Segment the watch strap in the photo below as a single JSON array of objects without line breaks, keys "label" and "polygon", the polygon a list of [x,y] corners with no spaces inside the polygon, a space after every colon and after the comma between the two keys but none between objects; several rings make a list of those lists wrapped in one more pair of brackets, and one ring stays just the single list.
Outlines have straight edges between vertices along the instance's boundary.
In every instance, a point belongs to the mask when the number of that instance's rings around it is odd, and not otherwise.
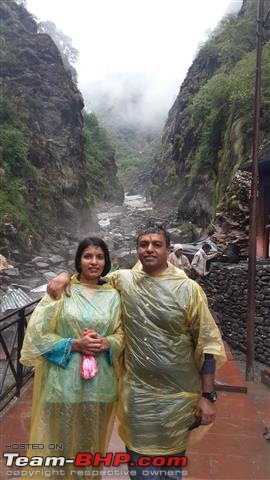
[{"label": "watch strap", "polygon": [[208,400],[213,403],[217,400],[217,393],[214,391],[210,392],[202,392],[202,397],[207,399]]}]

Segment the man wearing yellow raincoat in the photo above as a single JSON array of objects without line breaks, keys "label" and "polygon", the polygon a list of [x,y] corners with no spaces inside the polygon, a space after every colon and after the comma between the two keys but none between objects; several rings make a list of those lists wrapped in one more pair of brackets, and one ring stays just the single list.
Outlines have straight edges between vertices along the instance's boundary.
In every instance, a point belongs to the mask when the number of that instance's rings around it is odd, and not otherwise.
[{"label": "man wearing yellow raincoat", "polygon": [[[111,283],[120,291],[121,297],[126,338],[125,363],[125,372],[122,382],[121,396],[119,405],[120,435],[132,456],[132,460],[136,460],[136,454],[158,456],[162,455],[179,454],[185,451],[188,438],[188,430],[197,414],[203,424],[210,424],[215,418],[214,398],[214,368],[208,366],[214,355],[218,366],[225,360],[225,352],[219,331],[208,309],[205,294],[197,283],[187,278],[184,272],[167,263],[169,239],[163,229],[150,229],[139,235],[137,243],[137,251],[142,267],[131,270],[119,270],[110,277]],[[139,468],[136,475],[131,475],[131,478],[180,478],[180,476],[152,476],[151,471],[158,469],[148,467],[143,469]],[[145,470],[149,472],[147,477]]]},{"label": "man wearing yellow raincoat", "polygon": [[[121,384],[119,406],[120,434],[135,465],[140,455],[155,456],[182,455],[186,448],[189,434],[189,429],[196,417],[200,417],[202,424],[211,424],[215,418],[215,405],[214,380],[215,362],[219,367],[226,359],[222,340],[218,329],[208,309],[206,297],[200,286],[188,278],[184,272],[167,263],[169,248],[169,237],[166,231],[158,227],[146,231],[139,235],[137,242],[137,252],[142,266],[129,270],[119,270],[109,275],[110,283],[118,289],[121,295],[124,328],[126,337],[125,368]],[[177,480],[181,479],[181,472],[160,468],[160,473],[156,472],[157,468],[134,466],[130,470],[130,479],[145,480],[170,478]],[[64,272],[50,288],[50,293],[55,295],[60,286],[67,286],[69,279]]]}]

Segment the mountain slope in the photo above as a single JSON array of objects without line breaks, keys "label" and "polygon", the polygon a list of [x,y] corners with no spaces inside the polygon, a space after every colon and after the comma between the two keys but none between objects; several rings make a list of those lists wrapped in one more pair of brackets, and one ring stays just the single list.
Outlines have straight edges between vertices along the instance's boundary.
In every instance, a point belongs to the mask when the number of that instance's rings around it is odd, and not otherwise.
[{"label": "mountain slope", "polygon": [[60,53],[53,41],[47,34],[37,32],[37,24],[24,7],[10,0],[1,0],[0,7],[1,22],[0,39],[0,56],[1,60],[0,79],[0,138],[1,142],[0,159],[0,229],[2,240],[7,224],[11,224],[17,232],[16,239],[23,249],[30,234],[37,239],[45,239],[49,232],[61,227],[71,231],[76,231],[91,225],[91,210],[95,199],[108,198],[103,186],[110,185],[112,200],[122,201],[123,192],[116,177],[116,169],[113,150],[106,142],[101,146],[101,134],[96,125],[92,127],[91,145],[100,153],[101,170],[95,174],[103,176],[101,189],[96,188],[97,180],[89,167],[92,161],[87,154],[86,149],[89,128],[84,131],[84,123],[82,114],[83,104],[82,96],[73,81],[70,73],[64,66]]},{"label": "mountain slope", "polygon": [[[251,152],[254,90],[255,80],[256,12],[256,2],[244,1],[242,8],[238,15],[232,15],[225,19],[200,50],[191,67],[182,85],[178,96],[170,111],[163,133],[162,146],[157,157],[152,175],[151,195],[157,206],[165,205],[172,208],[177,207],[179,222],[191,221],[195,226],[199,226],[202,230],[206,229],[213,218],[227,188],[231,183],[241,163],[247,159]],[[269,30],[265,30],[265,44],[263,48],[262,71],[262,138],[267,139],[270,135],[270,93],[269,89],[270,79],[270,51]],[[265,11],[270,7],[270,1],[266,0]]]}]

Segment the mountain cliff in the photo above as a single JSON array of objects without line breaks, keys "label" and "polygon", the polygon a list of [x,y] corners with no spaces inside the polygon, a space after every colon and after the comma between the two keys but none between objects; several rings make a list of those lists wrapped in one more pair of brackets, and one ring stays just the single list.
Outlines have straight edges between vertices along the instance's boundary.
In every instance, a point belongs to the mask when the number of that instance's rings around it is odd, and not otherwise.
[{"label": "mountain cliff", "polygon": [[[180,227],[188,221],[193,223],[195,229],[205,233],[216,212],[222,204],[225,193],[237,175],[240,182],[243,177],[243,184],[247,186],[246,176],[242,176],[237,173],[240,165],[250,156],[252,139],[253,104],[255,80],[256,14],[256,2],[244,1],[239,14],[225,18],[199,51],[182,85],[178,96],[170,111],[163,131],[161,148],[156,158],[152,178],[151,192],[152,198],[158,207],[177,208]],[[269,30],[265,30],[265,39],[262,58],[262,140],[270,138],[270,93],[269,89],[270,79],[270,37]],[[266,0],[265,11],[270,8],[270,1]]]},{"label": "mountain cliff", "polygon": [[[85,125],[82,113],[83,99],[72,79],[70,72],[65,68],[59,51],[49,35],[37,32],[37,24],[23,6],[9,0],[1,0],[0,7],[1,24],[0,37],[0,139],[1,143],[0,162],[0,226],[2,237],[7,225],[12,225],[17,233],[17,239],[23,248],[29,235],[41,239],[45,238],[49,232],[61,226],[71,231],[90,228],[92,206],[95,199],[107,199],[108,190],[110,194],[110,200],[121,202],[123,198],[123,191],[116,177],[116,169],[113,149],[107,140],[102,144],[102,131],[98,127],[98,123]],[[98,188],[97,175],[102,175],[102,186]],[[106,191],[103,185],[111,187]]]},{"label": "mountain cliff", "polygon": [[115,157],[118,169],[118,177],[126,192],[143,193],[147,190],[150,178],[152,160],[158,150],[161,131],[166,115],[160,111],[153,113],[146,100],[149,95],[149,82],[140,75],[128,79],[125,74],[110,75],[102,84],[95,83],[84,88],[84,97],[87,108],[96,114],[101,124],[106,128],[115,147]]}]

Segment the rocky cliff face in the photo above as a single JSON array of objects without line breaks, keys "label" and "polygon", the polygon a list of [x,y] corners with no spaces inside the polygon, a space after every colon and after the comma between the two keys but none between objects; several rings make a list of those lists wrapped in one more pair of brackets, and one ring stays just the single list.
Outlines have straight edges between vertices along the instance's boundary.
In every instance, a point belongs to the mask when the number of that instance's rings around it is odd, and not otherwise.
[{"label": "rocky cliff face", "polygon": [[[52,40],[47,34],[37,33],[37,25],[31,16],[23,7],[9,0],[1,0],[0,9],[1,20],[0,43],[1,65],[0,73],[1,115],[1,139],[5,141],[0,160],[1,174],[0,179],[3,195],[0,199],[1,227],[5,223],[13,223],[22,242],[30,235],[44,237],[50,229],[61,225],[73,231],[84,225],[86,230],[91,220],[92,185],[88,177],[85,156],[85,136],[83,132],[83,119],[82,115],[83,103],[81,95],[68,72],[64,67],[59,51]],[[21,148],[17,156],[11,150],[9,139],[12,131],[14,138],[20,138]],[[113,172],[112,181],[121,193],[121,189],[116,180],[116,170],[114,159],[111,155],[108,163],[113,164],[108,175]],[[102,198],[103,192],[94,195]],[[11,196],[11,186],[14,192]]]},{"label": "rocky cliff face", "polygon": [[213,241],[219,244],[221,248],[225,248],[227,244],[237,244],[239,250],[239,254],[243,256],[247,256],[247,248],[249,232],[249,218],[250,200],[251,178],[251,173],[249,172],[238,171],[233,178],[231,183],[225,192],[216,212],[213,222],[209,229],[209,232]]},{"label": "rocky cliff face", "polygon": [[[222,216],[221,203],[226,203],[226,211],[224,215],[228,216],[229,201],[222,200],[225,194],[230,196],[229,189],[232,181],[242,181],[242,176],[237,174],[238,168],[248,157],[251,152],[255,63],[256,25],[256,3],[243,0],[242,8],[238,15],[227,17],[200,50],[181,87],[180,92],[168,115],[168,119],[163,132],[162,146],[157,157],[152,175],[151,194],[156,206],[177,209],[180,226],[182,222],[191,221],[201,233],[205,233],[216,212]],[[270,72],[269,66],[270,52],[269,32],[265,31],[265,44],[263,49],[262,94],[263,115],[262,120],[262,138],[270,138],[269,115],[269,94]],[[270,7],[270,2],[266,0],[265,10]],[[247,187],[247,183],[244,179],[243,188]],[[239,205],[239,214],[241,217],[241,205]],[[242,215],[246,216],[246,209]],[[234,203],[234,209],[238,208]]]}]

